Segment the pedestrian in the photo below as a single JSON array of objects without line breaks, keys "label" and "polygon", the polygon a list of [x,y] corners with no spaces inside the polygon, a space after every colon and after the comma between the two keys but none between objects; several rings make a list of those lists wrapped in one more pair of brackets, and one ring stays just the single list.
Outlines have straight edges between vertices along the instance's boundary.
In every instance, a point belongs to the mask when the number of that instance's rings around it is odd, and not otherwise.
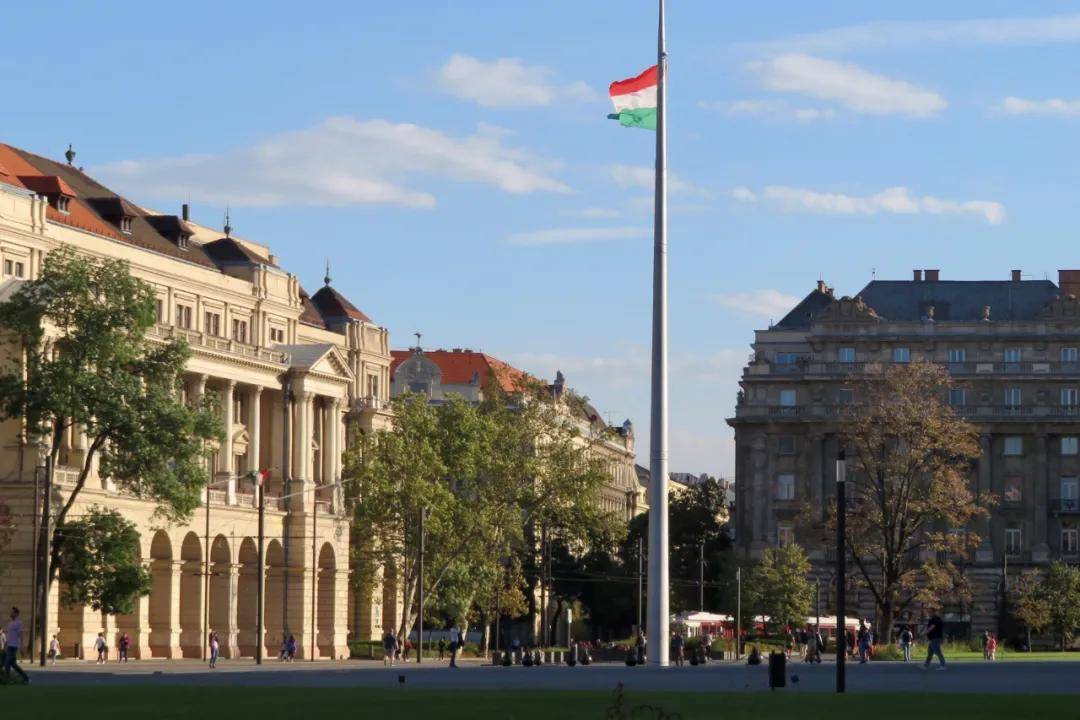
[{"label": "pedestrian", "polygon": [[283,662],[287,660],[288,652],[288,642],[287,637],[283,634],[281,644],[279,652],[279,661]]},{"label": "pedestrian", "polygon": [[97,655],[96,664],[105,664],[107,658],[108,646],[104,636],[104,632],[99,632],[95,640],[94,648],[95,648]]},{"label": "pedestrian", "polygon": [[286,648],[287,662],[294,662],[297,646],[297,644],[294,636],[290,634],[287,639]]},{"label": "pedestrian", "polygon": [[128,662],[128,655],[130,644],[130,637],[126,631],[121,633],[118,643],[118,662]]},{"label": "pedestrian", "polygon": [[856,638],[858,646],[858,652],[860,660],[860,664],[865,664],[869,658],[869,631],[864,621],[860,619]]},{"label": "pedestrian", "polygon": [[384,658],[384,666],[393,667],[396,658],[397,648],[397,641],[395,631],[392,629],[383,636]]},{"label": "pedestrian", "polygon": [[444,660],[445,654],[446,644],[445,639],[440,637],[438,644],[438,658],[440,661]]},{"label": "pedestrian", "polygon": [[989,655],[988,644],[990,636],[990,630],[985,630],[981,638],[981,642],[983,655],[984,660],[989,660]]},{"label": "pedestrian", "polygon": [[942,619],[936,611],[932,611],[932,615],[928,620],[924,632],[928,642],[928,646],[927,657],[923,667],[925,669],[929,669],[932,660],[935,655],[938,657],[940,662],[939,669],[944,670],[946,666],[946,662],[942,650],[942,645],[944,633],[944,624]]},{"label": "pedestrian", "polygon": [[903,626],[899,635],[899,643],[903,653],[904,662],[909,662],[911,657],[913,634],[909,625]]},{"label": "pedestrian", "polygon": [[[685,642],[681,633],[677,630],[673,633],[672,642],[672,648],[676,665],[680,667],[684,665],[684,646]],[[703,637],[701,641],[705,641]]]},{"label": "pedestrian", "polygon": [[21,676],[24,684],[30,684],[30,679],[17,662],[19,649],[21,645],[22,623],[19,617],[20,613],[19,608],[12,606],[10,616],[10,620],[4,632],[4,648],[3,669],[5,680],[9,680],[11,669]]},{"label": "pedestrian", "polygon": [[209,640],[209,644],[210,660],[209,665],[210,669],[215,669],[220,650],[219,638],[216,632],[211,632]]},{"label": "pedestrian", "polygon": [[458,668],[457,661],[458,653],[463,642],[461,631],[456,622],[450,631],[450,667]]},{"label": "pedestrian", "polygon": [[53,635],[50,641],[48,655],[50,663],[54,665],[56,660],[61,655],[61,650],[57,635]]},{"label": "pedestrian", "polygon": [[997,639],[993,634],[988,632],[987,649],[988,660],[992,662],[996,660]]}]

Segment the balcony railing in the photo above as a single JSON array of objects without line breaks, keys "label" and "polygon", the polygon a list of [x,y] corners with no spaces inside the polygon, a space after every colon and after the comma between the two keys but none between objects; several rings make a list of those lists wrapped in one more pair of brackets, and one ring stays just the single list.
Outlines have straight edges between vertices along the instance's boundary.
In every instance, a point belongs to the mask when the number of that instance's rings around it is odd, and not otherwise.
[{"label": "balcony railing", "polygon": [[741,405],[736,407],[736,417],[743,417],[786,418],[799,418],[803,413],[803,406],[778,406],[756,405]]},{"label": "balcony railing", "polygon": [[1056,510],[1058,514],[1067,515],[1080,515],[1080,499],[1074,498],[1059,498],[1056,503]]},{"label": "balcony railing", "polygon": [[165,340],[177,338],[182,338],[192,347],[199,347],[268,362],[285,363],[285,353],[197,331],[164,324],[157,324],[148,331],[149,337]]},{"label": "balcony railing", "polygon": [[[968,361],[958,362],[934,361],[955,376],[1003,375],[1064,376],[1080,376],[1080,362],[1038,361],[1005,362],[1001,361]],[[747,367],[747,375],[778,375],[789,376],[795,374],[837,376],[878,374],[895,363],[887,360],[877,360],[854,362],[845,362],[806,360],[786,364],[757,360]]]}]

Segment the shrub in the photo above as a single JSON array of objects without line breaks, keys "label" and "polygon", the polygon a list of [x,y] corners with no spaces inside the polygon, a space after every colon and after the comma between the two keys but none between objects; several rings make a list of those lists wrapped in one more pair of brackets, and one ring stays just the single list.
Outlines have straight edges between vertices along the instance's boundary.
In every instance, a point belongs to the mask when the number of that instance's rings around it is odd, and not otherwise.
[{"label": "shrub", "polygon": [[903,652],[899,645],[893,644],[887,645],[876,645],[870,659],[876,661],[897,661],[903,659]]}]

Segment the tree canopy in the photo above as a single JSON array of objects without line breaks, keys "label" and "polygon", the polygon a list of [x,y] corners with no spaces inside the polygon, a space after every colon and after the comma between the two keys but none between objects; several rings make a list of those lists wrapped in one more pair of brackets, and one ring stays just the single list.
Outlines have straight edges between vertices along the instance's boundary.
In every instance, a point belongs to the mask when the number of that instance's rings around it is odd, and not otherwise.
[{"label": "tree canopy", "polygon": [[119,512],[94,506],[79,518],[70,519],[58,528],[58,542],[61,546],[59,576],[63,584],[62,603],[69,607],[86,605],[97,611],[113,615],[134,613],[136,598],[150,594],[152,581],[149,571],[141,564],[139,534],[135,525],[123,517]]},{"label": "tree canopy", "polygon": [[759,563],[753,568],[748,583],[744,584],[749,596],[749,604],[761,614],[769,617],[768,630],[778,634],[789,628],[803,627],[810,612],[815,590],[809,580],[810,562],[800,546],[792,544],[782,547],[772,547],[765,550]]}]

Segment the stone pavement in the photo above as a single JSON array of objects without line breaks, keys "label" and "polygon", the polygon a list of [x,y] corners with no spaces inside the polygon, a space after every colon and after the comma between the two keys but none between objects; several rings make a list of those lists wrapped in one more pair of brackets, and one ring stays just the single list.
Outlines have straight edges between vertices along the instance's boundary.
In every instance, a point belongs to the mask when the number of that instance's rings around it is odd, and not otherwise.
[{"label": "stone pavement", "polygon": [[[501,668],[468,661],[458,671],[436,661],[386,668],[381,663],[365,661],[278,663],[275,659],[258,668],[251,660],[221,661],[213,672],[198,661],[134,661],[126,665],[63,661],[46,669],[24,665],[36,685],[137,684],[334,687],[398,687],[403,681],[407,688],[502,690],[509,689],[612,690],[620,681],[630,690],[658,690],[682,692],[731,692],[767,690],[767,668],[731,663],[711,663],[707,666],[675,668],[628,667],[616,664],[596,664],[586,667],[547,666]],[[923,671],[919,663],[875,663],[848,666],[848,691],[853,692],[906,692],[1080,694],[1080,662],[1063,661],[1039,662],[1018,661],[993,663],[955,662],[944,671]],[[798,663],[788,666],[788,686],[779,692],[833,692],[836,668],[831,664],[808,666]]]}]

